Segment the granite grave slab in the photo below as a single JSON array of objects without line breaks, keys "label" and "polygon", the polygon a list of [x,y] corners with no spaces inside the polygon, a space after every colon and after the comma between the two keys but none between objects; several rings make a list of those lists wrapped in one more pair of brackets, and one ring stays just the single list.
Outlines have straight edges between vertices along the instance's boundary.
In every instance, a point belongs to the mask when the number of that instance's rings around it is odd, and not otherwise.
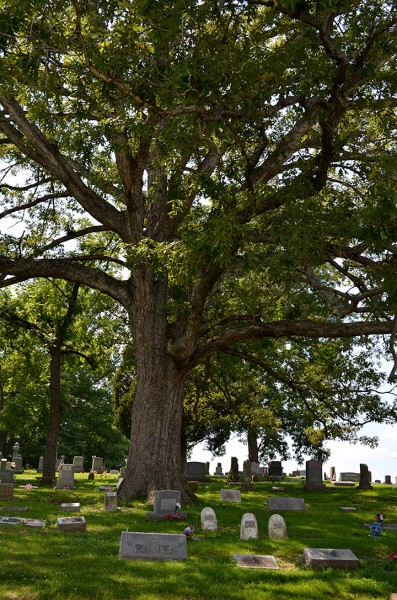
[{"label": "granite grave slab", "polygon": [[137,560],[143,560],[164,561],[175,560],[179,561],[187,559],[187,543],[185,535],[175,534],[168,534],[148,533],[123,531],[121,536],[119,553],[119,557],[122,558]]},{"label": "granite grave slab", "polygon": [[279,569],[278,565],[274,556],[270,555],[261,555],[239,554],[233,554],[233,557],[236,561],[238,567],[249,568],[272,569]]},{"label": "granite grave slab", "polygon": [[221,489],[221,500],[225,502],[234,502],[238,503],[241,502],[241,494],[240,490],[232,489]]},{"label": "granite grave slab", "polygon": [[77,517],[61,517],[57,518],[57,526],[58,530],[67,531],[69,532],[84,531],[86,530],[86,522],[83,516]]},{"label": "granite grave slab", "polygon": [[283,497],[279,497],[275,498],[267,498],[267,511],[306,511],[306,506],[303,498]]},{"label": "granite grave slab", "polygon": [[335,549],[313,548],[304,548],[303,555],[304,562],[307,566],[318,567],[328,567],[348,569],[356,569],[360,564],[359,560],[350,549]]}]

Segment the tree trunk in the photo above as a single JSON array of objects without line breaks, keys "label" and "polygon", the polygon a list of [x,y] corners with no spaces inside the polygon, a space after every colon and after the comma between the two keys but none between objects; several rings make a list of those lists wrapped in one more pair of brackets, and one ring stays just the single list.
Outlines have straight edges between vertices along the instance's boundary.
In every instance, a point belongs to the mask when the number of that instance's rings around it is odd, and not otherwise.
[{"label": "tree trunk", "polygon": [[259,463],[259,454],[258,443],[257,432],[255,429],[249,428],[247,432],[248,455],[249,462],[255,462]]},{"label": "tree trunk", "polygon": [[167,352],[167,324],[165,306],[167,283],[164,279],[160,280],[146,273],[142,275],[142,279],[137,278],[134,299],[135,310],[131,315],[136,355],[137,379],[137,388],[132,409],[131,434],[131,442],[125,477],[118,496],[122,499],[130,499],[137,496],[146,496],[149,501],[153,500],[155,492],[160,489],[176,489],[181,491],[183,502],[192,502],[195,498],[188,485],[183,471],[182,456],[182,418],[185,380],[188,371],[177,367],[174,361]]},{"label": "tree trunk", "polygon": [[61,343],[56,343],[50,350],[50,402],[49,421],[47,429],[46,444],[44,455],[43,472],[43,480],[51,482],[55,475],[55,466],[57,451],[57,447],[60,423],[61,415]]}]

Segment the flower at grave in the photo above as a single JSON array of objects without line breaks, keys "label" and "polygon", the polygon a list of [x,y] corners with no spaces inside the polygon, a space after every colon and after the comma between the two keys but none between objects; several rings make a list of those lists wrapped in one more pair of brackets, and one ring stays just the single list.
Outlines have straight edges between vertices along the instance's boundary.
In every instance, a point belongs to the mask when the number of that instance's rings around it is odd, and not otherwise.
[{"label": "flower at grave", "polygon": [[166,519],[170,520],[171,521],[176,521],[181,519],[181,514],[179,513],[175,513],[171,514],[169,513],[167,514],[166,515]]},{"label": "flower at grave", "polygon": [[373,523],[370,528],[371,536],[373,537],[377,537],[381,536],[382,532],[382,528],[379,522],[377,522],[377,521]]},{"label": "flower at grave", "polygon": [[392,560],[397,560],[397,552],[392,552],[389,556],[388,558]]},{"label": "flower at grave", "polygon": [[15,462],[11,462],[11,468],[15,468],[16,467],[16,463]]},{"label": "flower at grave", "polygon": [[178,501],[175,506],[175,511],[179,510],[181,507],[181,505]]},{"label": "flower at grave", "polygon": [[192,539],[193,534],[195,529],[193,525],[190,525],[186,527],[183,532],[187,539],[187,540]]}]

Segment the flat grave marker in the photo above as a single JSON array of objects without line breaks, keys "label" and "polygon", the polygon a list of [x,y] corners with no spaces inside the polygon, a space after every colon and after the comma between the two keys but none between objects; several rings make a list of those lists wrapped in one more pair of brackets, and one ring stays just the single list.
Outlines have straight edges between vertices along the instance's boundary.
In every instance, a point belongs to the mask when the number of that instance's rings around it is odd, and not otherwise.
[{"label": "flat grave marker", "polygon": [[267,511],[306,511],[306,506],[303,498],[283,497],[279,497],[275,498],[267,498]]},{"label": "flat grave marker", "polygon": [[61,510],[68,512],[76,512],[80,511],[80,503],[62,503],[61,506]]},{"label": "flat grave marker", "polygon": [[352,569],[357,568],[360,564],[359,560],[350,549],[335,549],[313,548],[304,548],[303,555],[304,562],[307,566],[318,567],[328,567],[348,569]]},{"label": "flat grave marker", "polygon": [[355,507],[341,507],[339,508],[340,512],[349,513],[357,512],[358,509]]},{"label": "flat grave marker", "polygon": [[238,503],[241,502],[241,494],[240,490],[230,489],[221,489],[221,500],[225,502],[234,502]]},{"label": "flat grave marker", "polygon": [[273,555],[260,555],[238,554],[233,554],[233,558],[237,561],[237,566],[245,568],[275,569],[279,569],[278,565]]},{"label": "flat grave marker", "polygon": [[0,524],[11,525],[19,525],[24,523],[25,519],[21,518],[4,516],[0,516]]}]

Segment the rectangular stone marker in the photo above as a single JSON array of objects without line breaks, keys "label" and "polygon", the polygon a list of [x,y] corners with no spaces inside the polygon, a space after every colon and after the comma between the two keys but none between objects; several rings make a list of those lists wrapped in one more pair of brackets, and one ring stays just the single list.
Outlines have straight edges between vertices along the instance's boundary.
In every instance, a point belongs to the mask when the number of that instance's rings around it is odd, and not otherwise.
[{"label": "rectangular stone marker", "polygon": [[240,490],[228,489],[221,489],[221,500],[225,502],[241,502],[241,494]]},{"label": "rectangular stone marker", "polygon": [[348,569],[353,569],[359,567],[360,563],[359,559],[355,556],[351,550],[347,549],[334,549],[312,548],[305,548],[303,552],[303,558],[306,565],[314,567],[330,567]]},{"label": "rectangular stone marker", "polygon": [[151,533],[131,532],[123,531],[121,536],[119,553],[119,557],[128,559],[141,560],[167,561],[170,560],[187,560],[187,551],[186,536],[178,534],[163,534]]},{"label": "rectangular stone marker", "polygon": [[278,565],[274,557],[270,555],[258,555],[238,554],[234,554],[233,557],[237,562],[238,567],[252,568],[273,569],[279,569]]},{"label": "rectangular stone marker", "polygon": [[155,494],[154,507],[154,514],[157,516],[164,516],[167,514],[172,514],[175,512],[180,512],[180,509],[176,509],[176,505],[181,503],[181,494],[179,490],[160,490]]},{"label": "rectangular stone marker", "polygon": [[4,469],[5,470],[0,470],[0,482],[3,484],[8,484],[15,483],[15,480],[13,471]]},{"label": "rectangular stone marker", "polygon": [[62,503],[61,506],[61,510],[71,512],[76,512],[80,511],[80,503]]},{"label": "rectangular stone marker", "polygon": [[73,532],[78,531],[86,531],[86,522],[84,517],[80,516],[78,517],[63,517],[57,518],[57,526],[58,530],[69,531]]},{"label": "rectangular stone marker", "polygon": [[355,482],[351,481],[332,481],[331,484],[332,486],[341,487],[355,487]]},{"label": "rectangular stone marker", "polygon": [[14,484],[12,483],[0,483],[0,500],[5,501],[12,500],[14,497]]},{"label": "rectangular stone marker", "polygon": [[24,524],[31,527],[43,527],[46,525],[46,521],[45,520],[35,519],[24,519]]},{"label": "rectangular stone marker", "polygon": [[357,512],[357,508],[353,507],[340,507],[340,512],[348,513]]},{"label": "rectangular stone marker", "polygon": [[281,497],[275,498],[267,498],[267,511],[306,511],[306,506],[303,498]]},{"label": "rectangular stone marker", "polygon": [[19,525],[24,523],[26,519],[14,517],[0,516],[0,524],[11,525]]},{"label": "rectangular stone marker", "polygon": [[185,472],[187,480],[192,480],[196,481],[207,482],[208,481],[206,468],[206,464],[203,462],[186,462],[186,468]]},{"label": "rectangular stone marker", "polygon": [[352,472],[341,472],[339,475],[339,481],[342,482],[360,482],[360,473]]}]

